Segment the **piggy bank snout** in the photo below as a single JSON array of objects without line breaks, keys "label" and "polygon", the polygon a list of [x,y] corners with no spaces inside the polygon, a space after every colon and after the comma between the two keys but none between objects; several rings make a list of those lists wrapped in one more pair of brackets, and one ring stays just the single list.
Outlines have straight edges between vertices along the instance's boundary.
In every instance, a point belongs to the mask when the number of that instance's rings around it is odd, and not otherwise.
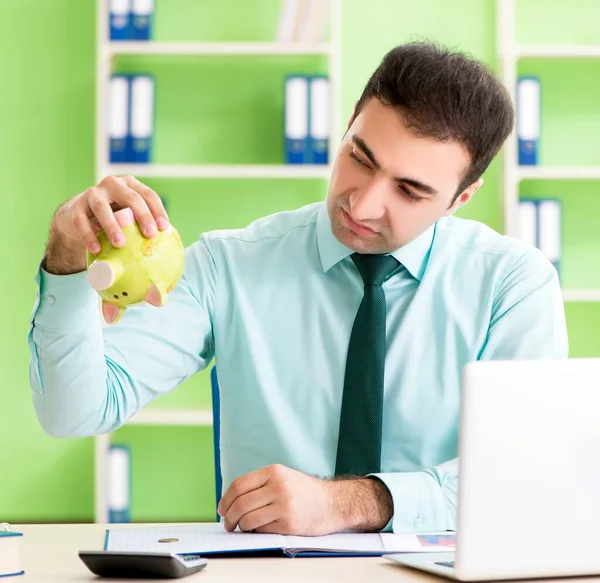
[{"label": "piggy bank snout", "polygon": [[118,270],[114,265],[107,261],[99,260],[94,262],[89,266],[87,275],[89,284],[97,291],[101,291],[106,289],[113,285],[118,276]]}]

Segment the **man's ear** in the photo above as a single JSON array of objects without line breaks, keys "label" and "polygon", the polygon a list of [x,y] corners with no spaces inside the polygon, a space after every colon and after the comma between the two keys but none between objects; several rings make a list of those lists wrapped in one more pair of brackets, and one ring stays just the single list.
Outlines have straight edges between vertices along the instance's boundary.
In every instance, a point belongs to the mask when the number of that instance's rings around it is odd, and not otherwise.
[{"label": "man's ear", "polygon": [[443,216],[449,216],[455,213],[459,208],[467,203],[479,189],[483,183],[483,178],[480,178],[468,187],[459,195],[451,206],[446,211]]}]

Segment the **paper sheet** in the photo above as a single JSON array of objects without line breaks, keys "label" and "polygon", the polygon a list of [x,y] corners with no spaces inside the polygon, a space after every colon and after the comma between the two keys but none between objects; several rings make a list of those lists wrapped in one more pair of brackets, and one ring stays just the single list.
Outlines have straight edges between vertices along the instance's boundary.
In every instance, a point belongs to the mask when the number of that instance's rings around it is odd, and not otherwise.
[{"label": "paper sheet", "polygon": [[[279,535],[244,533],[237,531],[233,533],[227,532],[221,523],[205,523],[201,524],[144,528],[111,529],[107,541],[107,550],[126,551],[191,553],[232,550],[282,549]],[[171,542],[158,542],[162,540]]]},{"label": "paper sheet", "polygon": [[408,552],[437,552],[454,550],[454,533],[397,534],[385,533],[341,533],[317,537],[289,536],[271,534],[243,533],[239,531],[232,533],[226,531],[222,523],[201,523],[197,524],[144,528],[110,529],[107,539],[107,550],[126,551],[190,553],[254,550],[305,549],[329,551],[342,551],[362,553]]}]

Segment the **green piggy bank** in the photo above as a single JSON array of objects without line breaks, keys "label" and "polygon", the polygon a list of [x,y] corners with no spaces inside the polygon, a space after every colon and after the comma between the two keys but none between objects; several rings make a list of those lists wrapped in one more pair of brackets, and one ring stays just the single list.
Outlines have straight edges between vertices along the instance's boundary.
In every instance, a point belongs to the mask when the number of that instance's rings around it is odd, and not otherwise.
[{"label": "green piggy bank", "polygon": [[113,247],[103,229],[98,225],[93,225],[102,249],[98,255],[86,253],[87,274],[89,283],[98,292],[102,299],[102,313],[105,321],[109,324],[117,322],[128,306],[144,301],[155,306],[163,306],[167,300],[167,294],[173,290],[182,275],[184,264],[184,250],[180,234],[171,226],[150,239],[144,237],[135,221],[133,211],[127,208],[116,212],[114,216],[121,227],[126,238],[126,245],[121,248]]}]

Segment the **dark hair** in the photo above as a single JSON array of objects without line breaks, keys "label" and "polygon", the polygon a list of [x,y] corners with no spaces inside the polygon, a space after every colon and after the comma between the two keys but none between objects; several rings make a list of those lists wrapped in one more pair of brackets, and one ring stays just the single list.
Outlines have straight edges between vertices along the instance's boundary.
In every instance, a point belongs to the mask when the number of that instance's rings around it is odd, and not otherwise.
[{"label": "dark hair", "polygon": [[485,65],[462,53],[451,51],[432,42],[414,42],[395,47],[386,54],[381,63],[370,78],[355,108],[355,118],[367,101],[374,97],[384,104],[401,109],[409,128],[420,136],[433,138],[442,141],[455,141],[466,148],[471,158],[471,163],[462,180],[453,200],[468,186],[480,178],[512,130],[514,119],[513,106],[507,90]]}]

